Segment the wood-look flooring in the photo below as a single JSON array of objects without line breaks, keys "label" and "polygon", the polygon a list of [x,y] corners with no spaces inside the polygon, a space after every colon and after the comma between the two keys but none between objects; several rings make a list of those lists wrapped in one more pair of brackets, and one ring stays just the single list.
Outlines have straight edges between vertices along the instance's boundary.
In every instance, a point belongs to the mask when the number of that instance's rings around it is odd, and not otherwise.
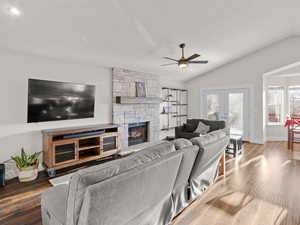
[{"label": "wood-look flooring", "polygon": [[[221,179],[208,190],[204,195],[194,202],[186,209],[173,221],[173,225],[295,225],[300,224],[300,162],[296,159],[294,154],[287,150],[287,143],[283,142],[270,142],[264,145],[248,144],[243,145],[245,149],[243,155],[236,159],[229,159],[226,164],[227,174],[226,179]],[[51,186],[48,181],[48,177],[42,172],[37,181],[24,184],[20,184],[16,179],[9,181],[6,187],[0,189],[0,225],[41,225],[40,204],[40,194]],[[295,148],[300,150],[300,145]]]},{"label": "wood-look flooring", "polygon": [[245,153],[237,160],[229,160],[228,165],[227,178],[219,181],[212,187],[201,197],[194,202],[177,217],[172,225],[296,225],[300,224],[300,162],[297,158],[297,153],[293,153],[287,150],[287,143],[283,142],[270,142],[264,145],[245,144]]}]

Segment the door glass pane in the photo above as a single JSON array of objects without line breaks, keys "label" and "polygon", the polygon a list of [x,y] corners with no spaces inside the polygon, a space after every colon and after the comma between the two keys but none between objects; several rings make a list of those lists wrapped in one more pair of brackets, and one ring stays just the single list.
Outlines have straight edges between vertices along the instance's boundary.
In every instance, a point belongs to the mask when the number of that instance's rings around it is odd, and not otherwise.
[{"label": "door glass pane", "polygon": [[207,95],[207,118],[210,120],[219,120],[220,108],[219,96],[216,94],[211,94]]},{"label": "door glass pane", "polygon": [[243,133],[243,109],[243,105],[244,97],[243,93],[230,93],[229,96],[229,109],[228,122],[227,120],[228,125],[230,128],[230,134],[237,134],[242,135]]},{"label": "door glass pane", "polygon": [[268,90],[267,103],[268,123],[281,123],[283,118],[283,107],[284,89],[281,87],[269,87]]}]

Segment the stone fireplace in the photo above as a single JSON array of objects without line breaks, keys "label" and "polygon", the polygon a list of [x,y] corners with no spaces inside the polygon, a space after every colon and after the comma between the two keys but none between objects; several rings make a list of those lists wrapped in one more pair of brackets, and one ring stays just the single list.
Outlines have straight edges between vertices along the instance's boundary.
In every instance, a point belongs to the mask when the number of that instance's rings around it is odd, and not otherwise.
[{"label": "stone fireplace", "polygon": [[[160,88],[159,77],[154,75],[117,68],[113,68],[113,75],[112,79],[113,83],[113,123],[118,124],[119,126],[121,150],[130,146],[146,142],[158,141],[160,132],[160,120],[159,115],[160,103],[156,100],[160,98]],[[144,82],[146,90],[146,98],[136,98],[136,82]]]}]

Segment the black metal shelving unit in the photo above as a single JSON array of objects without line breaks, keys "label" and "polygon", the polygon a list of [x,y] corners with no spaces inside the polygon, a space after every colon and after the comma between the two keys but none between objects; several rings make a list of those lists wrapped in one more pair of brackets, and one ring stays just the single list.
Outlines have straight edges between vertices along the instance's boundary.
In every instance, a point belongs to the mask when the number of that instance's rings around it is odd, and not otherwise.
[{"label": "black metal shelving unit", "polygon": [[185,89],[180,89],[164,87],[162,89],[162,100],[163,98],[161,105],[161,131],[167,131],[175,129],[175,127],[180,126],[184,123],[185,123],[187,118],[188,112],[188,91]]}]

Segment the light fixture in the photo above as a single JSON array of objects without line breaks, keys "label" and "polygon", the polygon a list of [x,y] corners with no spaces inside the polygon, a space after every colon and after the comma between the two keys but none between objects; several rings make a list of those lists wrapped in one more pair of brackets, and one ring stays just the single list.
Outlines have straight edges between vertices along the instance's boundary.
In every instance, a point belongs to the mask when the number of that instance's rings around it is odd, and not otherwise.
[{"label": "light fixture", "polygon": [[180,68],[184,68],[188,67],[188,63],[185,61],[179,61],[178,64]]},{"label": "light fixture", "polygon": [[21,12],[17,7],[13,6],[9,6],[8,9],[8,13],[12,16],[19,17],[21,14]]}]

